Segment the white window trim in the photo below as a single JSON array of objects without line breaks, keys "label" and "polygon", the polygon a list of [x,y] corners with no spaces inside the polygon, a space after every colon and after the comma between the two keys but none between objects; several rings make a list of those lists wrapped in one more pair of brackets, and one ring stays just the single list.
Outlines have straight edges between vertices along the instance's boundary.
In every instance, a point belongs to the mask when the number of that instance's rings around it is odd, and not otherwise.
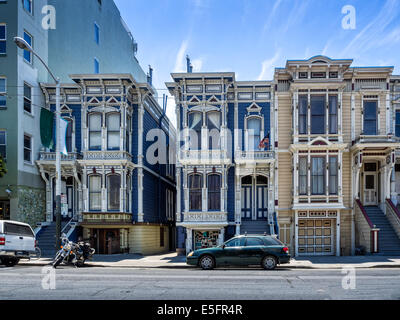
[{"label": "white window trim", "polygon": [[[24,112],[30,115],[33,115],[33,96],[32,92],[33,90],[33,86],[28,83],[24,81],[23,99],[23,108]],[[31,110],[30,112],[26,110],[25,109],[25,98],[29,99],[26,97],[25,96],[25,85],[29,87],[31,92],[30,104]]]},{"label": "white window trim", "polygon": [[7,158],[7,130],[3,129],[1,131],[0,129],[0,133],[4,133],[5,139],[5,143],[3,144],[0,145],[3,146],[4,144],[5,148],[5,157],[3,158],[6,162]]},{"label": "white window trim", "polygon": [[4,106],[0,106],[0,108],[6,108],[7,104],[7,77],[4,77],[2,76],[1,75],[0,80],[3,80],[4,78],[5,83],[4,88],[5,86],[5,91],[0,91],[0,95],[1,95],[6,97],[6,105]]},{"label": "white window trim", "polygon": [[33,2],[35,1],[31,0],[27,0],[31,3],[30,4],[31,11],[28,11],[25,7],[25,0],[22,0],[22,4],[24,11],[28,13],[29,15],[33,16]]}]

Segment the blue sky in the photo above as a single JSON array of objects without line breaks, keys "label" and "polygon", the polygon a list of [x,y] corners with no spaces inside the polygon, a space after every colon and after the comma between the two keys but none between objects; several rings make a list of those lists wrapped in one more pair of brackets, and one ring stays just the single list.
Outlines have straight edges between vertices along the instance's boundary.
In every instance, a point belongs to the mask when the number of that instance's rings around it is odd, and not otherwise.
[{"label": "blue sky", "polygon": [[[165,89],[164,82],[171,81],[170,72],[185,71],[185,55],[189,54],[194,65],[194,71],[234,71],[238,80],[272,80],[274,67],[284,67],[287,59],[304,59],[320,54],[335,58],[354,58],[353,66],[395,66],[395,74],[400,74],[400,0],[202,0],[115,0],[122,16],[130,28],[139,45],[138,58],[145,71],[150,63],[154,69],[154,84],[157,89]],[[342,8],[346,5],[352,5],[356,11],[356,28],[352,30],[342,29]],[[169,119],[175,119],[171,98],[168,108]],[[159,90],[160,96],[167,91]]]}]

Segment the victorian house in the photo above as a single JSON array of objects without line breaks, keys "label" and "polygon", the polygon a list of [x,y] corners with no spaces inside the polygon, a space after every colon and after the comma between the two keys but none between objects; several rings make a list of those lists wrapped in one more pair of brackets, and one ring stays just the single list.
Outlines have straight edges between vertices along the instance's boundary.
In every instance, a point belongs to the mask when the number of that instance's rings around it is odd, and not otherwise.
[{"label": "victorian house", "polygon": [[317,56],[307,60],[289,60],[284,68],[276,68],[273,81],[235,81],[235,73],[192,73],[189,67],[187,73],[172,74],[173,81],[166,84],[170,92],[175,97],[178,129],[177,150],[177,247],[187,251],[219,244],[237,234],[267,234],[276,235],[289,246],[293,256],[312,255],[352,255],[359,251],[386,254],[400,253],[400,214],[396,206],[400,178],[396,180],[395,165],[400,158],[396,152],[400,145],[395,133],[400,137],[399,77],[392,75],[393,67],[352,67],[353,61],[346,59],[334,60],[324,56]]},{"label": "victorian house", "polygon": [[172,74],[173,81],[166,84],[171,94],[175,97],[178,132],[177,143],[177,247],[187,252],[200,248],[218,245],[235,235],[248,233],[277,234],[274,216],[276,190],[274,150],[275,146],[270,144],[269,140],[274,134],[271,130],[272,111],[271,107],[271,97],[272,83],[263,81],[240,82],[235,80],[235,73],[189,73]]},{"label": "victorian house", "polygon": [[[62,157],[62,204],[63,230],[71,239],[81,235],[84,239],[89,239],[98,253],[121,253],[125,252],[147,254],[164,252],[174,249],[175,237],[175,169],[172,161],[154,161],[152,155],[171,153],[175,144],[175,132],[164,112],[157,102],[156,94],[149,83],[139,83],[129,74],[80,74],[71,76],[73,83],[63,84],[61,91],[61,106],[62,118],[69,122],[66,140],[68,155]],[[49,236],[54,235],[55,207],[54,193],[55,187],[55,153],[51,150],[42,150],[37,165],[46,184],[46,222],[42,223],[38,236],[44,244]],[[55,85],[41,84],[46,100],[46,106],[50,111],[55,111]],[[148,152],[154,143],[154,135],[166,142],[155,153]],[[151,130],[157,130],[155,135]]]}]

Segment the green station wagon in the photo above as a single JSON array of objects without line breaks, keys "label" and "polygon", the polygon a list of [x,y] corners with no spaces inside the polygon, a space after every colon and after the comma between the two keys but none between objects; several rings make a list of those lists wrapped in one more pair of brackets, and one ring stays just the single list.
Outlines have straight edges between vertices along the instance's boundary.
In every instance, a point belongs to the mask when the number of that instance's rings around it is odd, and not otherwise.
[{"label": "green station wagon", "polygon": [[196,250],[188,254],[186,260],[189,265],[199,266],[205,270],[209,270],[219,266],[239,266],[260,265],[267,270],[273,270],[279,264],[285,264],[290,262],[289,249],[279,240],[272,236],[245,235],[232,238],[220,246]]}]

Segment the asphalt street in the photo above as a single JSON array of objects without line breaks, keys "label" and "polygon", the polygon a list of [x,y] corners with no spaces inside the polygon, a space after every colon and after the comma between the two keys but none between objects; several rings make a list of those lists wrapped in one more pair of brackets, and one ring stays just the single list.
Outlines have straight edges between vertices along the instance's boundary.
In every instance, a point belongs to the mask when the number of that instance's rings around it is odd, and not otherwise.
[{"label": "asphalt street", "polygon": [[9,268],[0,266],[0,300],[12,300],[16,299],[33,300],[39,299],[50,300],[78,299],[83,300],[87,299],[92,300],[106,299],[117,300],[138,300],[142,299],[157,300],[215,300],[233,300],[237,299],[252,300],[263,300],[316,299],[320,300],[343,299],[371,299],[400,300],[400,269],[391,268],[381,269],[356,269],[354,282],[344,278],[347,274],[343,274],[341,270],[323,270],[289,269],[282,268],[272,271],[267,271],[254,268],[232,269],[220,269],[209,271],[205,271],[197,269],[149,269],[127,268],[108,268],[88,267],[80,269],[64,266],[57,268],[55,274],[49,273],[49,267],[16,266]]}]

